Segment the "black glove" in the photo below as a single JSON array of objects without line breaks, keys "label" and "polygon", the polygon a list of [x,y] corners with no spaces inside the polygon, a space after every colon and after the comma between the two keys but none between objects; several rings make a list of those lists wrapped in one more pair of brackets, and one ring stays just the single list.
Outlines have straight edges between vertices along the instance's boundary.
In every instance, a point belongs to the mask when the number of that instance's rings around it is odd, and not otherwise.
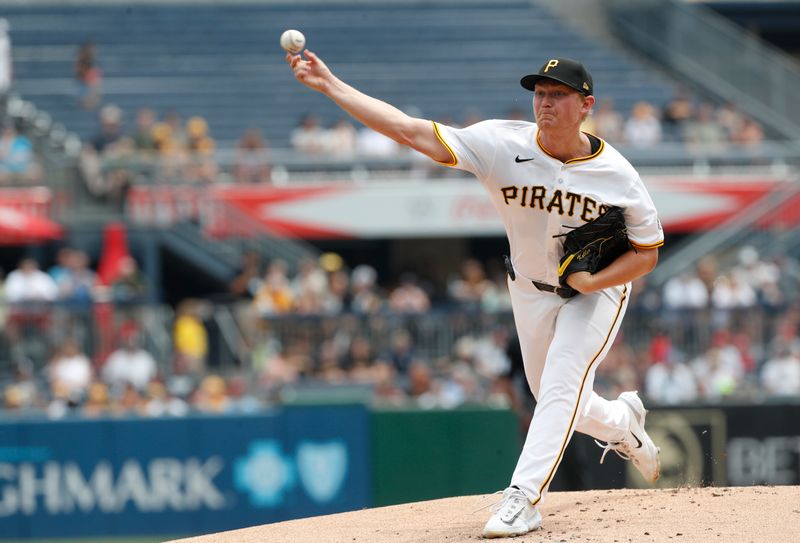
[{"label": "black glove", "polygon": [[629,250],[632,246],[628,238],[623,209],[618,207],[610,207],[600,216],[566,233],[553,237],[564,237],[564,256],[560,259],[559,272],[559,282],[561,286],[572,291],[567,298],[579,293],[567,284],[567,279],[570,274],[581,271],[586,271],[593,274],[609,265],[620,256]]}]

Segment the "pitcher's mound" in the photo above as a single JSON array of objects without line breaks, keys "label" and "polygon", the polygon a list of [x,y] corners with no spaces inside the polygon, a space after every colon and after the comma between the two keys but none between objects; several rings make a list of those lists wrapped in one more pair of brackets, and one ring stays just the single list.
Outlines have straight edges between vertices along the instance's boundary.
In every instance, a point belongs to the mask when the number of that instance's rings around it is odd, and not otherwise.
[{"label": "pitcher's mound", "polygon": [[[800,486],[782,487],[686,488],[647,490],[612,490],[551,493],[542,507],[543,519],[542,529],[512,540],[516,542],[545,542],[640,543],[657,542],[700,543],[779,542],[800,541]],[[466,542],[479,540],[483,526],[489,515],[489,510],[474,511],[493,501],[494,495],[442,499],[283,522],[180,540],[180,543],[375,543]]]}]

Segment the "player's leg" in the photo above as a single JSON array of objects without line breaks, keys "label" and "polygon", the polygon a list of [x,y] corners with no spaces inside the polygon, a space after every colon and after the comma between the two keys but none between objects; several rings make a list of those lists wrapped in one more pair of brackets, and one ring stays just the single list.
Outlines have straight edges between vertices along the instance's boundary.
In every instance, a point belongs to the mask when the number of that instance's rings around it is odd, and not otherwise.
[{"label": "player's leg", "polygon": [[545,495],[568,443],[592,396],[592,389],[596,367],[609,349],[618,330],[627,305],[626,287],[617,287],[590,295],[582,295],[563,303],[557,317],[552,341],[549,347],[540,381],[537,405],[528,435],[512,479],[512,485],[522,489],[534,505]]},{"label": "player's leg", "polygon": [[527,281],[518,280],[508,282],[516,328],[518,336],[525,369],[526,379],[534,398],[538,398],[539,388],[548,348],[552,340],[555,329],[556,317],[564,301],[551,293],[545,293],[538,290]]},{"label": "player's leg", "polygon": [[[513,308],[514,316],[526,373],[526,378],[534,397],[538,397],[540,381],[546,358],[547,348],[553,338],[556,318],[565,301],[554,294],[539,292],[529,281],[519,280],[508,282]],[[485,525],[483,535],[488,538],[520,535],[539,528],[541,521],[541,515],[537,508],[533,507],[529,498],[522,490],[511,486],[503,492],[503,496],[494,513]]]}]

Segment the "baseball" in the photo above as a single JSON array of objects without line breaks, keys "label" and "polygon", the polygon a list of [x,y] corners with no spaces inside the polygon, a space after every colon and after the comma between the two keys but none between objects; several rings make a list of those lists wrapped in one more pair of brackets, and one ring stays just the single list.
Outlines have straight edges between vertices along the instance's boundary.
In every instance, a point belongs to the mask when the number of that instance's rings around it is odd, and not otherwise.
[{"label": "baseball", "polygon": [[291,54],[295,54],[301,51],[305,45],[305,38],[302,32],[292,29],[284,31],[280,38],[280,44],[283,49]]}]

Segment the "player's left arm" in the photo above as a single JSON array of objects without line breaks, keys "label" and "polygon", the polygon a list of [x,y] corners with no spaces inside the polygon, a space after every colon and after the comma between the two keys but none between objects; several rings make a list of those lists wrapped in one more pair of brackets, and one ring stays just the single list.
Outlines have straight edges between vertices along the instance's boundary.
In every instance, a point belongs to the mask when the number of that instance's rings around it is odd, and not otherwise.
[{"label": "player's left arm", "polygon": [[587,294],[610,287],[627,283],[645,275],[654,269],[658,260],[658,247],[649,249],[632,249],[622,255],[604,269],[600,270],[594,274],[584,271],[572,273],[567,279],[567,283],[573,288],[583,294]]}]

